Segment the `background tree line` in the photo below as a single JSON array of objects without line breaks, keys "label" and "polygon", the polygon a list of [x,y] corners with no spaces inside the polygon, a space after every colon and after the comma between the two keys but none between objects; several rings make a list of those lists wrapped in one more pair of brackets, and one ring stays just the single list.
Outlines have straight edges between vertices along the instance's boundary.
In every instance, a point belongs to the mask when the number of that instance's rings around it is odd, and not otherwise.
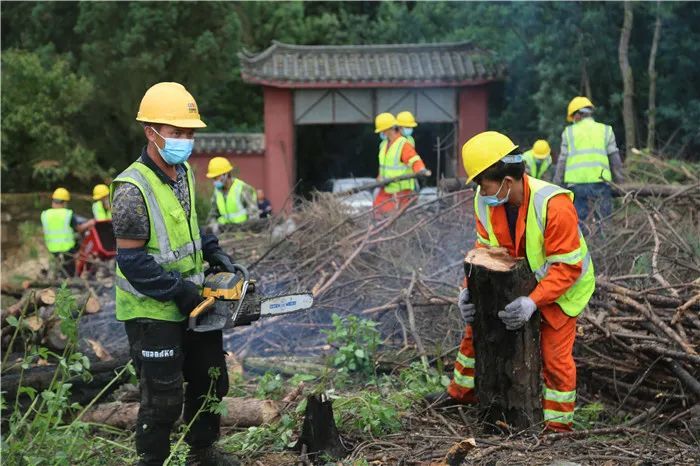
[{"label": "background tree line", "polygon": [[[249,2],[245,3],[185,2],[78,2],[2,3],[2,163],[3,191],[30,191],[50,188],[58,181],[86,190],[85,183],[94,183],[122,169],[138,155],[143,135],[134,118],[143,91],[156,82],[167,80],[183,82],[196,97],[209,131],[262,131],[262,88],[242,83],[237,51],[263,51],[273,40],[301,44],[352,44],[469,41],[494,51],[508,66],[507,80],[493,87],[489,125],[526,141],[545,136],[557,148],[568,100],[576,94],[589,95],[597,106],[599,119],[613,125],[620,145],[642,147],[650,144],[668,156],[697,160],[700,149],[700,32],[700,5],[692,2],[656,3],[559,2],[555,3],[349,2]],[[655,77],[656,91],[649,88]]]}]

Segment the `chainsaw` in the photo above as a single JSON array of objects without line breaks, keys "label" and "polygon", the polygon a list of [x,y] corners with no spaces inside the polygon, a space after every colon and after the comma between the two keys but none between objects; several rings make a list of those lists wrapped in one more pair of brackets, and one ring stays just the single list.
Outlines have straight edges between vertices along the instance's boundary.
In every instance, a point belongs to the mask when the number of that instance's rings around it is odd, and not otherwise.
[{"label": "chainsaw", "polygon": [[263,318],[280,316],[307,310],[313,306],[313,294],[306,292],[266,297],[259,296],[256,292],[256,281],[250,278],[249,273],[245,267],[237,264],[233,264],[234,271],[224,271],[208,275],[204,281],[202,294],[205,299],[189,314],[188,329],[197,332],[205,332],[230,328],[246,325]]}]

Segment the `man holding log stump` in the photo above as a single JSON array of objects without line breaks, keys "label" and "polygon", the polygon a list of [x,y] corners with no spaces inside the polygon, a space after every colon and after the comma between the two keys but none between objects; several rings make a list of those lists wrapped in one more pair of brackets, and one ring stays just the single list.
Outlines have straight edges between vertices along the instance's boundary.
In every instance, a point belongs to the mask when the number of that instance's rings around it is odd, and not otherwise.
[{"label": "man holding log stump", "polygon": [[[576,317],[584,310],[595,288],[594,270],[586,243],[578,226],[578,220],[571,191],[528,176],[518,147],[505,135],[491,130],[474,136],[462,147],[462,158],[469,182],[475,181],[478,186],[475,196],[475,208],[477,237],[476,248],[503,248],[511,258],[526,258],[528,275],[534,274],[537,283],[528,295],[515,296],[498,310],[494,332],[520,333],[538,309],[542,318],[539,328],[543,378],[542,412],[545,425],[549,430],[566,431],[572,429],[576,392],[576,369],[572,353],[576,330]],[[474,324],[488,317],[482,314],[491,303],[485,296],[470,296],[465,277],[464,289],[459,293],[458,305],[467,325],[455,365],[454,376],[446,393],[430,395],[427,400],[441,405],[474,403],[481,398],[478,381],[482,375],[479,370],[490,371],[492,361],[480,361],[481,365],[476,364],[477,355],[474,348],[474,333],[485,329]]]}]

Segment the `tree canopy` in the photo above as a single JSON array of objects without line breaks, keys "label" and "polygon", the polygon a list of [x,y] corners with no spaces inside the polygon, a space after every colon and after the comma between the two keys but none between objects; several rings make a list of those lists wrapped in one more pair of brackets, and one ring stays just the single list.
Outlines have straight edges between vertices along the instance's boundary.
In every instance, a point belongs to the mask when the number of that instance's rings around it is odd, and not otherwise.
[{"label": "tree canopy", "polygon": [[195,96],[210,131],[262,130],[262,89],[241,82],[237,51],[263,51],[273,40],[301,44],[349,44],[469,41],[494,51],[508,64],[508,79],[493,88],[489,126],[529,141],[544,136],[556,147],[563,127],[566,104],[573,95],[588,95],[596,105],[599,119],[614,126],[620,145],[645,146],[649,83],[647,68],[657,14],[662,22],[657,59],[656,145],[668,156],[697,159],[700,148],[700,61],[700,6],[692,2],[666,3],[634,3],[634,18],[628,54],[635,80],[636,141],[625,141],[622,120],[622,80],[617,56],[623,16],[622,3],[592,2],[472,3],[432,2],[2,2],[2,129],[4,190],[21,191],[48,188],[57,181],[73,184],[95,182],[125,167],[136,156],[143,136],[134,119],[140,99],[147,87],[162,80],[183,82]]}]

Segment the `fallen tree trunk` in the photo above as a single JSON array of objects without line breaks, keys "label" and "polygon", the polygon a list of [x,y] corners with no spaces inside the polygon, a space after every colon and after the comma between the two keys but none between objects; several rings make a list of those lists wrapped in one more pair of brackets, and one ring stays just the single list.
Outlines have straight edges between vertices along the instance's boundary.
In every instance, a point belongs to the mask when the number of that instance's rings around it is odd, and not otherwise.
[{"label": "fallen tree trunk", "polygon": [[476,308],[476,316],[473,324],[475,359],[475,384],[481,417],[492,425],[499,425],[505,422],[508,426],[518,429],[524,429],[540,423],[543,418],[541,401],[540,358],[540,316],[537,312],[524,327],[516,331],[507,330],[497,314],[509,303],[520,296],[527,296],[537,284],[526,262],[509,256],[506,250],[501,248],[488,249],[480,248],[468,252],[464,266],[471,298]]},{"label": "fallen tree trunk", "polygon": [[[118,369],[126,364],[130,360],[126,354],[108,361],[100,361],[92,363],[89,371],[93,377],[87,382],[80,377],[76,376],[69,380],[72,384],[71,391],[72,399],[82,403],[87,401],[114,377]],[[20,383],[22,387],[30,387],[40,392],[48,388],[54,379],[54,374],[58,368],[53,363],[52,365],[34,366],[27,369],[22,372],[18,366],[2,374],[2,389],[6,400],[14,400]]]},{"label": "fallen tree trunk", "polygon": [[[250,427],[268,424],[279,417],[279,408],[276,402],[271,400],[261,400],[253,398],[224,397],[223,401],[226,407],[226,414],[222,415],[221,422],[222,426]],[[97,405],[82,416],[82,421],[109,425],[123,429],[133,429],[136,424],[139,406],[139,402],[126,402],[116,401]]]}]

